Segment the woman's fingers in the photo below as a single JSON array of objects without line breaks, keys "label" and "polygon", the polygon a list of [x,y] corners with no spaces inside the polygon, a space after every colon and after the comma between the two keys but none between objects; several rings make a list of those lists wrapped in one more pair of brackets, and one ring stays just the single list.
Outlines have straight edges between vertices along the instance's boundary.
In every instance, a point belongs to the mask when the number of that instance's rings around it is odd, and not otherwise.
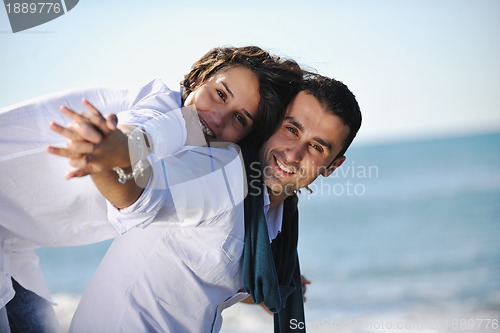
[{"label": "woman's fingers", "polygon": [[86,141],[88,141],[92,143],[97,144],[101,142],[103,138],[103,136],[102,132],[91,124],[87,123],[77,123],[75,124],[74,125],[74,130]]},{"label": "woman's fingers", "polygon": [[65,106],[61,106],[60,109],[63,114],[73,120],[73,124],[76,124],[75,128],[78,133],[86,140],[98,143],[103,137],[108,135],[117,128],[117,118],[115,114],[108,114],[104,116],[101,112],[94,107],[87,99],[83,99],[81,104],[90,112],[82,113],[77,112]]},{"label": "woman's fingers", "polygon": [[74,122],[65,127],[53,122],[50,124],[50,128],[54,131],[64,136],[70,140],[77,141],[87,141],[94,144],[97,144],[102,141],[103,136],[99,129],[95,128],[92,124],[88,123],[84,123]]},{"label": "woman's fingers", "polygon": [[301,277],[301,281],[303,286],[310,284],[311,284],[311,281],[306,278],[306,277],[302,275]]},{"label": "woman's fingers", "polygon": [[84,155],[91,154],[95,150],[96,144],[89,142],[85,141],[81,141],[67,140],[67,149],[72,152],[72,154],[76,156],[79,155]]},{"label": "woman's fingers", "polygon": [[85,158],[88,162],[91,158],[91,154],[94,149],[94,145],[84,142],[72,142],[68,139],[68,145],[71,149],[61,147],[49,146],[47,148],[47,152],[55,155],[71,159],[76,159]]},{"label": "woman's fingers", "polygon": [[78,113],[65,106],[61,106],[60,110],[66,116],[74,121],[66,126],[60,125],[52,121],[49,126],[53,131],[67,138],[66,148],[50,146],[46,150],[51,154],[63,157],[68,158],[70,165],[76,168],[66,174],[65,178],[68,179],[76,177],[82,177],[99,170],[99,165],[94,165],[90,163],[95,149],[100,144],[104,137],[116,130],[117,122],[117,118],[115,114],[108,114],[104,116],[87,100],[83,99],[82,104],[89,111],[84,113]]},{"label": "woman's fingers", "polygon": [[86,166],[88,167],[76,169],[70,171],[65,175],[65,179],[70,180],[68,179],[82,177],[86,176],[90,174],[92,170],[91,165]]},{"label": "woman's fingers", "polygon": [[48,153],[59,156],[64,157],[69,157],[68,154],[69,154],[67,150],[67,149],[59,147],[49,146],[46,149]]},{"label": "woman's fingers", "polygon": [[58,147],[48,146],[47,148],[47,152],[59,156],[69,158],[69,162],[71,166],[75,167],[75,169],[68,172],[65,176],[66,179],[69,179],[77,177],[83,177],[91,174],[93,170],[93,166],[90,162],[92,155],[75,155],[67,149]]},{"label": "woman's fingers", "polygon": [[305,303],[306,299],[305,295],[307,290],[307,285],[312,283],[311,282],[311,281],[306,278],[306,277],[302,275],[301,278],[302,290],[304,301]]},{"label": "woman's fingers", "polygon": [[78,123],[86,122],[90,122],[89,121],[84,115],[74,111],[65,106],[61,106],[60,109],[61,112],[66,116],[70,118],[74,121]]},{"label": "woman's fingers", "polygon": [[96,126],[105,136],[109,134],[112,130],[113,129],[108,128],[107,120],[104,117],[99,110],[96,109],[88,100],[84,99],[83,98],[82,103],[84,106],[89,112],[89,113],[85,115],[88,119],[92,125]]},{"label": "woman's fingers", "polygon": [[87,141],[96,144],[100,142],[103,137],[99,130],[95,128],[92,124],[86,123],[82,123],[74,122],[65,127],[54,122],[49,123],[49,128],[55,132],[65,137],[70,140],[77,141]]},{"label": "woman's fingers", "polygon": [[117,114],[108,114],[106,115],[105,116],[106,120],[106,124],[108,128],[112,131],[116,130],[117,129],[118,119],[116,115]]},{"label": "woman's fingers", "polygon": [[102,139],[103,135],[106,135],[110,133],[110,131],[107,127],[106,120],[97,109],[95,109],[88,101],[84,100],[82,102],[86,108],[91,112],[87,113],[79,113],[72,110],[65,106],[60,106],[60,111],[66,116],[72,119],[74,128],[84,139],[92,142],[97,143]]},{"label": "woman's fingers", "polygon": [[91,166],[88,163],[88,157],[86,156],[80,156],[82,157],[78,157],[70,158],[69,161],[70,165],[75,168],[81,169],[86,168]]},{"label": "woman's fingers", "polygon": [[68,126],[69,127],[65,127],[54,122],[49,123],[49,128],[53,131],[71,140],[82,140],[81,136]]}]

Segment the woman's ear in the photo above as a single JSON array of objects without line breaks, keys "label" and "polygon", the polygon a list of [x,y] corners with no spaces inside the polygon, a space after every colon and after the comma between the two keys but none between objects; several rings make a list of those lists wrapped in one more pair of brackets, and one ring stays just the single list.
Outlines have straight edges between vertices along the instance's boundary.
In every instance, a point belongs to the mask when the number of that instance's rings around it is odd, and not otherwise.
[{"label": "woman's ear", "polygon": [[327,177],[331,175],[335,170],[335,169],[339,167],[343,164],[346,159],[346,157],[344,156],[338,158],[331,163],[326,170],[321,173],[321,174],[323,177]]}]

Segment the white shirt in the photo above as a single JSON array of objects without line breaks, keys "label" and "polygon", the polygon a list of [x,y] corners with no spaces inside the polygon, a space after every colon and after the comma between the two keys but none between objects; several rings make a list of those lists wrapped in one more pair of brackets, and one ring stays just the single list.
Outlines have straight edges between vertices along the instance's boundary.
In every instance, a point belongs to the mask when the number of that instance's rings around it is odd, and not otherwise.
[{"label": "white shirt", "polygon": [[[236,295],[243,285],[242,280],[241,258],[244,242],[244,217],[243,202],[246,182],[241,161],[234,146],[223,148],[192,147],[182,150],[161,164],[166,172],[155,172],[162,168],[154,169],[152,180],[135,205],[126,212],[110,207],[110,219],[120,222],[127,215],[127,222],[135,219],[135,224],[141,223],[145,217],[153,223],[144,229],[135,228],[115,239],[82,297],[71,326],[71,332],[137,332],[148,331],[171,332],[212,332],[214,324],[220,325],[220,313],[225,301]],[[190,173],[182,184],[171,184],[169,176],[178,173]],[[157,191],[151,187],[166,181],[169,187]],[[175,190],[174,186],[183,187],[185,191]]]},{"label": "white shirt", "polygon": [[[242,273],[242,255],[244,243],[244,217],[243,200],[246,193],[246,180],[243,166],[235,146],[211,149],[204,147],[186,148],[165,161],[160,168],[155,168],[149,186],[134,205],[124,210],[118,210],[110,205],[109,217],[115,223],[138,224],[145,220],[154,222],[144,229],[134,229],[115,239],[84,294],[73,319],[70,332],[133,332],[153,331],[164,332],[218,332],[222,324],[222,310],[246,298],[247,294],[239,292],[243,288]],[[264,196],[267,203],[264,208],[274,234],[281,228],[283,203],[270,210],[267,191]],[[182,182],[172,184],[173,175],[187,175]],[[168,185],[167,189],[156,191],[155,186],[160,187],[165,181]]]},{"label": "white shirt", "polygon": [[[126,230],[120,225],[115,229],[107,220],[106,202],[97,190],[89,177],[74,179],[67,181],[63,179],[64,175],[70,168],[66,159],[48,154],[45,150],[47,145],[65,146],[65,138],[48,129],[51,120],[64,125],[72,121],[60,113],[59,108],[63,104],[77,111],[82,110],[81,101],[84,96],[101,111],[116,113],[125,110],[130,111],[118,116],[133,123],[139,119],[133,117],[134,112],[154,115],[158,113],[174,110],[180,108],[180,93],[172,91],[158,79],[137,90],[114,89],[104,88],[81,89],[46,96],[8,107],[0,109],[0,205],[1,209],[0,220],[0,309],[14,296],[10,278],[13,277],[24,287],[50,300],[50,296],[38,265],[38,258],[32,250],[39,246],[66,246],[87,244],[111,238]],[[184,138],[182,119],[175,115],[169,131],[177,138]],[[169,147],[173,149],[180,148],[178,140],[175,147]]]},{"label": "white shirt", "polygon": [[276,207],[270,208],[270,200],[269,193],[267,187],[264,187],[264,213],[266,214],[266,218],[270,242],[276,238],[281,231],[282,227],[282,222],[284,202],[280,202]]}]

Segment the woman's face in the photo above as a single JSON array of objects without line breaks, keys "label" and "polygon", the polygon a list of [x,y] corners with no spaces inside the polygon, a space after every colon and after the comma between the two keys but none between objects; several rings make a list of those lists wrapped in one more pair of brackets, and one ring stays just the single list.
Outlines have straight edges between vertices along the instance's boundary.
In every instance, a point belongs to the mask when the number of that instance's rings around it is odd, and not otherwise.
[{"label": "woman's face", "polygon": [[260,99],[258,78],[252,71],[244,67],[236,66],[218,72],[198,87],[191,93],[187,97],[184,104],[185,106],[194,105],[197,111],[204,134],[207,141],[214,141],[237,142],[249,134],[253,127],[255,118],[257,114]]}]

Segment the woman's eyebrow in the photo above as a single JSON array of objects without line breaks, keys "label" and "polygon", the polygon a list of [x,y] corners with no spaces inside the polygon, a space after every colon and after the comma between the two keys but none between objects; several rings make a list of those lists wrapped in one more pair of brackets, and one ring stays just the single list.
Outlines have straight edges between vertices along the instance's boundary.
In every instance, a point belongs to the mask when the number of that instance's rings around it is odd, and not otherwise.
[{"label": "woman's eyebrow", "polygon": [[230,89],[226,83],[227,82],[221,81],[222,84],[230,95],[234,98],[234,94],[233,93]]},{"label": "woman's eyebrow", "polygon": [[243,107],[242,111],[246,116],[252,120],[252,122],[255,122],[255,118],[245,109]]},{"label": "woman's eyebrow", "polygon": [[[221,83],[230,95],[234,98],[234,94],[233,93],[230,89],[226,82],[222,81],[221,82]],[[254,122],[255,122],[255,119],[244,107],[241,111],[249,118]]]}]

